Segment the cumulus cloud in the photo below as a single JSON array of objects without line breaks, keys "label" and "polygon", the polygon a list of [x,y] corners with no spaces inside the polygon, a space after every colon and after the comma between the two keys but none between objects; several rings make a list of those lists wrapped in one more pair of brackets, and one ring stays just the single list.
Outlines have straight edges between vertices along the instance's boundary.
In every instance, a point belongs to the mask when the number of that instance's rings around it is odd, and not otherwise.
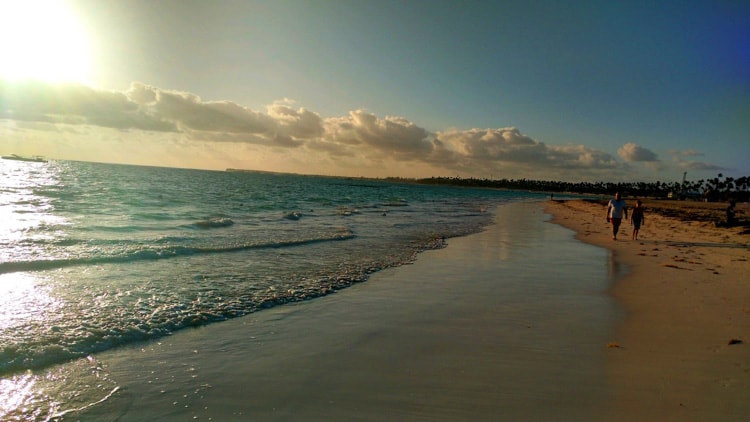
[{"label": "cumulus cloud", "polygon": [[593,169],[614,168],[617,164],[616,160],[608,153],[579,145],[552,146],[535,140],[523,134],[515,127],[495,129],[474,129],[462,131],[454,130],[438,134],[438,140],[446,144],[453,145],[465,158],[479,161],[521,165],[534,167],[543,166],[564,169],[568,168]]},{"label": "cumulus cloud", "polygon": [[184,92],[163,90],[142,84],[134,83],[128,92],[130,100],[134,102],[147,113],[173,123],[180,129],[201,131],[254,134],[274,132],[274,120],[266,114],[255,112],[232,102],[226,101],[214,101],[204,102],[198,96]]},{"label": "cumulus cloud", "polygon": [[295,110],[291,105],[293,101],[287,99],[276,102],[267,108],[268,116],[274,120],[278,126],[277,130],[295,138],[299,138],[312,139],[320,137],[324,132],[323,121],[318,114],[303,108]]},{"label": "cumulus cloud", "polygon": [[[206,101],[191,93],[163,89],[135,82],[125,92],[103,91],[79,85],[56,86],[41,83],[13,84],[0,82],[0,118],[36,123],[51,130],[59,125],[70,127],[78,125],[90,128],[103,127],[127,131],[171,132],[170,139],[255,145],[289,152],[294,148],[300,158],[313,153],[321,161],[347,162],[351,166],[382,166],[386,163],[397,163],[400,168],[413,167],[460,171],[466,174],[531,174],[535,172],[547,175],[562,174],[567,170],[604,174],[624,168],[610,153],[581,145],[549,145],[532,138],[515,127],[459,130],[454,129],[433,133],[405,118],[392,116],[380,117],[365,110],[352,110],[347,115],[324,118],[309,109],[297,107],[289,98],[277,101],[259,112],[230,101]],[[631,143],[623,146],[617,153],[626,161],[658,161],[657,155],[647,149]]]},{"label": "cumulus cloud", "polygon": [[620,148],[619,148],[617,152],[620,157],[627,162],[658,162],[659,161],[657,154],[648,149],[634,143],[627,143]]},{"label": "cumulus cloud", "polygon": [[347,117],[330,118],[325,120],[326,138],[332,142],[347,145],[359,145],[369,147],[374,151],[391,157],[398,160],[404,160],[427,156],[433,151],[433,144],[430,139],[431,135],[428,131],[401,117],[387,117],[381,120],[375,115],[362,110],[351,111]]},{"label": "cumulus cloud", "polygon": [[154,131],[174,131],[175,127],[173,123],[148,113],[131,100],[123,93],[110,91],[96,90],[86,86],[77,84],[54,85],[35,81],[11,83],[0,79],[0,117],[10,119],[23,121],[74,124],[82,124],[119,129],[134,129]]}]

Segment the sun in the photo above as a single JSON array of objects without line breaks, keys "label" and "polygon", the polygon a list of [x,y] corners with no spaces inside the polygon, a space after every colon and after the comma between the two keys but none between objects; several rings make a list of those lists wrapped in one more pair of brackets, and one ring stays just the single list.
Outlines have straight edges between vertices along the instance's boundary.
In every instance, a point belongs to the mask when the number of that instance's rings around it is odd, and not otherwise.
[{"label": "sun", "polygon": [[91,60],[89,37],[70,7],[63,0],[0,0],[0,78],[15,80],[39,80],[49,82],[74,82],[90,84]]}]

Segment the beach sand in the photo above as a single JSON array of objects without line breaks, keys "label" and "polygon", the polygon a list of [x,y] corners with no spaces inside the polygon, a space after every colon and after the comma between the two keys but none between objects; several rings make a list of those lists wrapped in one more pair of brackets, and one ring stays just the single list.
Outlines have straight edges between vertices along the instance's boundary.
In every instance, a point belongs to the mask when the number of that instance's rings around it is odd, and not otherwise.
[{"label": "beach sand", "polygon": [[[377,272],[366,282],[318,299],[284,305],[225,322],[179,332],[162,340],[97,354],[94,359],[120,388],[105,402],[80,413],[81,419],[131,421],[160,420],[408,420],[571,420],[746,420],[750,410],[750,317],[747,240],[743,235],[647,214],[640,241],[611,241],[601,204],[578,201],[521,204],[498,207],[495,224],[481,233],[448,240],[448,248],[422,253],[414,264]],[[552,225],[542,210],[546,209],[555,215]]]},{"label": "beach sand", "polygon": [[618,328],[607,356],[608,376],[616,394],[610,417],[624,420],[737,421],[750,419],[750,239],[744,227],[718,229],[711,221],[721,216],[721,206],[691,202],[645,200],[646,216],[637,241],[631,240],[631,225],[624,221],[617,241],[612,240],[610,227],[605,220],[606,208],[600,201],[550,201],[546,209],[554,215],[553,221],[575,230],[580,240],[610,249],[615,263],[628,267],[627,275],[615,283],[610,293],[624,305],[626,317]]},{"label": "beach sand", "polygon": [[538,201],[499,207],[495,224],[482,233],[448,240],[448,248],[421,253],[414,264],[377,272],[368,281],[318,299],[284,305],[225,322],[179,332],[159,341],[95,355],[108,377],[120,386],[110,399],[82,414],[83,419],[130,421],[159,420],[305,420],[411,421],[504,420],[584,420],[591,415],[602,415],[611,397],[605,374],[606,345],[621,314],[606,290],[612,283],[605,250],[575,240],[571,231],[549,221]]}]

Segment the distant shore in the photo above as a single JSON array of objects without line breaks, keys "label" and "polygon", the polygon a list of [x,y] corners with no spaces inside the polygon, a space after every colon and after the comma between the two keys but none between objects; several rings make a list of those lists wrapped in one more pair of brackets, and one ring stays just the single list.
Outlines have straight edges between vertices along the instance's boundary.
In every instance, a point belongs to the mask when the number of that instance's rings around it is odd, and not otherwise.
[{"label": "distant shore", "polygon": [[645,200],[646,218],[638,240],[631,240],[631,225],[624,221],[617,241],[612,241],[610,228],[605,219],[605,202],[580,200],[548,201],[546,209],[554,216],[552,221],[573,229],[581,241],[611,249],[613,264],[627,266],[627,275],[617,282],[611,292],[624,305],[626,316],[608,350],[608,376],[615,389],[614,408],[611,413],[612,419],[631,420],[711,420],[734,421],[747,420],[750,410],[750,238],[745,227],[717,228],[712,221],[722,216],[723,207],[694,202]]},{"label": "distant shore", "polygon": [[[731,201],[742,203],[750,202],[750,192],[748,188],[750,177],[746,176],[737,178],[726,176],[722,181],[721,174],[716,178],[677,182],[570,182],[553,180],[473,178],[449,177],[413,178],[391,176],[382,178],[361,176],[357,177],[351,176],[309,175],[319,177],[327,177],[354,180],[367,180],[383,182],[407,184],[448,186],[526,191],[549,195],[553,200],[555,195],[562,196],[587,196],[591,198],[605,198],[618,191],[626,196],[646,198],[656,202],[667,199],[664,204],[671,202],[680,206],[694,204],[707,203],[709,208],[717,206],[725,208],[727,203]],[[227,172],[261,173],[282,175],[295,173],[282,173],[249,169],[225,168]]]}]

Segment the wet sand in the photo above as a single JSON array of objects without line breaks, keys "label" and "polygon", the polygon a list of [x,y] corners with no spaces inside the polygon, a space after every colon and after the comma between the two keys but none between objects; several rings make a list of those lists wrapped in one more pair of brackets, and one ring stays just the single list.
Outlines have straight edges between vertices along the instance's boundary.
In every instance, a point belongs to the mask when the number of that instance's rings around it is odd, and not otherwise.
[{"label": "wet sand", "polygon": [[81,417],[124,421],[161,420],[346,420],[369,421],[392,420],[584,420],[603,415],[612,397],[606,376],[606,346],[622,313],[606,291],[612,284],[607,251],[575,240],[571,231],[550,222],[538,202],[498,207],[495,224],[482,233],[448,240],[448,248],[422,253],[414,264],[375,273],[368,281],[319,299],[281,306],[222,323],[177,333],[161,341],[100,354],[95,357],[119,388],[108,401],[83,413]]},{"label": "wet sand", "polygon": [[611,292],[625,307],[626,317],[618,328],[607,355],[607,373],[615,394],[610,417],[622,420],[743,421],[750,419],[750,238],[743,227],[717,229],[711,220],[720,216],[717,205],[703,207],[698,203],[645,201],[646,219],[637,241],[632,240],[630,222],[624,222],[617,241],[612,240],[611,229],[605,219],[606,207],[601,203],[577,200],[548,202],[547,210],[555,215],[553,220],[576,231],[579,239],[611,250],[615,265],[626,265],[628,274],[616,283]]}]

